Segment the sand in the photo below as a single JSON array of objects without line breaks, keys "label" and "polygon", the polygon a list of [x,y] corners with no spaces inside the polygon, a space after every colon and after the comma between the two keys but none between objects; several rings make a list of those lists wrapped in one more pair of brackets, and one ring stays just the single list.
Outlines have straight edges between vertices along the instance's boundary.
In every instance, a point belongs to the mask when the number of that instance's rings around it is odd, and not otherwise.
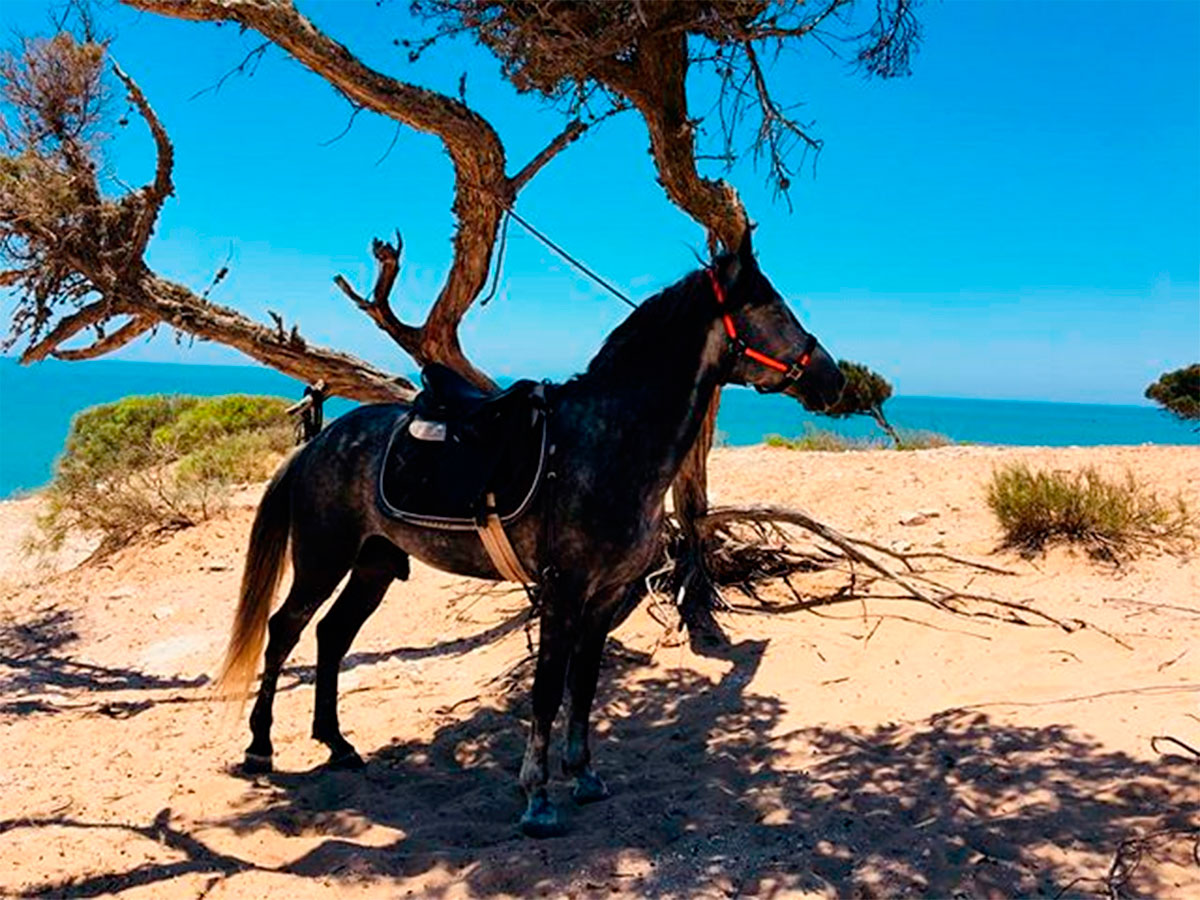
[{"label": "sand", "polygon": [[[1200,897],[1200,866],[1182,829],[1200,829],[1200,763],[1163,734],[1200,747],[1200,563],[1156,551],[1118,567],[1063,548],[1028,560],[1003,549],[982,492],[993,466],[1015,458],[1058,469],[1093,464],[1118,475],[1129,468],[1165,493],[1179,490],[1200,509],[1200,450],[1193,448],[951,448],[914,452],[804,453],[765,448],[718,450],[711,465],[714,501],[798,504],[836,527],[891,545],[946,550],[1014,569],[1015,577],[948,570],[941,578],[1088,625],[1071,629],[951,615],[896,595],[822,603],[837,587],[826,574],[792,579],[802,601],[780,584],[757,600],[729,592],[741,611],[723,618],[732,646],[700,655],[640,609],[610,640],[595,718],[594,761],[614,792],[605,803],[574,809],[562,779],[551,785],[569,820],[566,837],[532,842],[515,829],[523,804],[516,782],[527,717],[523,597],[417,566],[363,629],[343,669],[342,725],[369,763],[363,773],[326,772],[324,748],[310,739],[314,637],[306,633],[281,682],[275,717],[276,774],[247,781],[233,772],[247,739],[242,712],[210,699],[208,679],[223,648],[257,492],[245,491],[219,519],[76,569],[68,555],[39,572],[13,552],[37,502],[0,505],[0,895],[163,897],[772,896],[1100,896],[1119,848],[1128,864],[1123,896]],[[1129,839],[1154,834],[1136,860]]]}]

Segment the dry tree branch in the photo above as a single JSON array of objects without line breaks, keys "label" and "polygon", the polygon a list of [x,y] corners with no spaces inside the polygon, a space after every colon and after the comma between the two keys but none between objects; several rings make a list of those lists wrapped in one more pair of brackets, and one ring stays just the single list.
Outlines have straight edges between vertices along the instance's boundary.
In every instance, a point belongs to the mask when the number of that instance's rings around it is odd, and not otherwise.
[{"label": "dry tree branch", "polygon": [[933,596],[915,586],[904,577],[894,572],[877,560],[858,549],[853,540],[797,509],[771,506],[748,506],[744,507],[717,507],[709,509],[697,522],[702,533],[725,522],[738,521],[763,521],[784,522],[802,527],[835,545],[850,558],[868,567],[906,590],[915,598],[947,611],[954,611],[941,599]]},{"label": "dry tree branch", "polygon": [[455,172],[454,211],[458,219],[453,258],[448,276],[421,329],[418,362],[441,361],[483,386],[491,386],[491,381],[468,362],[457,337],[457,324],[485,285],[503,209],[496,196],[511,201],[503,146],[493,127],[479,114],[455,98],[392,78],[365,65],[348,49],[325,34],[291,4],[272,0],[125,0],[131,7],[193,21],[234,21],[263,35],[333,86],[353,104],[368,108],[413,128],[436,136],[442,140]]},{"label": "dry tree branch", "polygon": [[[410,383],[344,353],[309,344],[296,327],[269,329],[231,308],[208,302],[207,297],[157,275],[145,265],[144,253],[165,199],[171,195],[174,151],[166,129],[135,80],[115,63],[111,69],[150,131],[157,152],[153,181],[114,199],[104,195],[97,184],[96,128],[102,117],[104,47],[62,34],[45,41],[26,41],[18,52],[0,55],[4,99],[15,109],[11,122],[0,122],[7,176],[0,184],[0,249],[7,264],[1,280],[17,294],[6,348],[25,338],[28,342],[21,359],[27,364],[53,355],[66,360],[90,359],[120,347],[162,322],[183,336],[220,342],[305,383],[323,378],[332,393],[367,402],[410,401],[416,391]],[[95,328],[98,338],[88,346],[62,349],[62,345],[89,328]],[[121,323],[108,335],[105,326],[114,322]]]},{"label": "dry tree branch", "polygon": [[779,192],[786,198],[790,187],[791,172],[786,163],[787,149],[784,142],[785,135],[789,133],[800,140],[807,151],[819,154],[823,146],[823,142],[811,136],[792,119],[785,115],[772,97],[752,42],[746,41],[743,45],[743,50],[750,69],[760,110],[761,119],[754,151],[756,158],[766,148],[770,164],[770,177]]},{"label": "dry tree branch", "polygon": [[574,119],[542,150],[537,154],[515,175],[508,180],[510,192],[514,196],[549,162],[559,153],[576,140],[588,129],[589,125],[578,119]]},{"label": "dry tree branch", "polygon": [[115,313],[129,312],[129,310],[115,307],[108,299],[101,299],[88,304],[72,314],[64,317],[43,337],[24,351],[21,356],[21,363],[27,364],[45,359],[63,342],[68,340],[89,327],[98,325]]},{"label": "dry tree branch", "polygon": [[243,58],[239,64],[223,74],[217,82],[192,94],[189,100],[194,100],[209,92],[218,93],[228,79],[236,75],[245,74],[253,75],[266,52],[271,45],[271,41],[263,41],[250,50]]},{"label": "dry tree branch", "polygon": [[156,319],[145,315],[137,315],[109,335],[102,335],[92,344],[86,347],[74,349],[54,349],[51,354],[57,359],[63,361],[77,361],[97,358],[126,345],[141,335],[151,331],[156,325]]},{"label": "dry tree branch", "polygon": [[420,339],[420,329],[402,322],[391,308],[390,295],[399,271],[399,260],[404,242],[398,230],[395,246],[378,239],[373,240],[372,251],[379,268],[371,299],[365,298],[356,291],[342,275],[335,275],[334,282],[347,296],[399,345],[415,358],[420,359],[421,352]]},{"label": "dry tree branch", "polygon": [[124,85],[131,101],[136,107],[149,128],[156,146],[156,168],[154,181],[142,188],[138,195],[142,205],[129,238],[126,259],[127,265],[144,254],[155,223],[165,199],[173,193],[172,175],[174,163],[174,149],[166,130],[136,82],[124,72],[118,64],[114,62],[111,69]]},{"label": "dry tree branch", "polygon": [[[996,619],[1014,624],[1031,625],[1030,618],[1071,633],[1087,626],[1125,645],[1114,636],[1080,620],[1063,620],[1021,602],[957,589],[932,578],[914,564],[912,560],[937,557],[962,566],[1001,575],[1016,575],[1013,571],[940,551],[900,552],[866,539],[841,533],[796,508],[758,505],[715,507],[696,521],[701,534],[710,541],[718,532],[726,536],[726,541],[715,548],[716,559],[735,573],[733,582],[751,597],[756,597],[752,581],[780,577],[795,594],[787,575],[795,571],[842,571],[851,578],[851,590],[839,592],[839,600],[857,596],[856,587],[869,588],[879,582],[894,584],[911,597],[946,612],[971,617]],[[779,536],[777,546],[762,546],[769,539],[765,527],[777,527],[781,522],[798,527],[833,545],[833,549],[818,545],[812,553],[789,547],[787,536]],[[731,537],[730,526],[741,523],[757,529],[759,540],[754,543],[740,543]],[[907,570],[902,576],[865,551],[864,547],[891,557],[904,564]],[[997,606],[1003,613],[962,607],[963,600]],[[863,577],[854,571],[855,562],[868,568],[873,574]]]}]

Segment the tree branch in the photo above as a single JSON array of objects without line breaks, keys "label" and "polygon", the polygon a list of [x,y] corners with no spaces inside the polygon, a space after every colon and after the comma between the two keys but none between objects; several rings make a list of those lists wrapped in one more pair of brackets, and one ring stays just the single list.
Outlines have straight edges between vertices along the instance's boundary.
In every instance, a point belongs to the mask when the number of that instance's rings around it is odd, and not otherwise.
[{"label": "tree branch", "polygon": [[377,239],[373,240],[372,252],[379,265],[379,269],[371,301],[359,294],[340,273],[334,277],[335,284],[364,312],[402,348],[420,362],[421,348],[421,329],[403,323],[394,313],[390,304],[390,294],[399,271],[399,259],[403,244],[401,236],[397,231],[397,242],[395,246]]},{"label": "tree branch", "polygon": [[750,67],[761,114],[761,121],[754,153],[757,158],[764,145],[770,158],[771,179],[781,193],[786,194],[790,184],[790,171],[786,163],[786,149],[782,133],[789,132],[800,140],[806,149],[818,154],[823,146],[821,141],[812,137],[794,121],[783,113],[772,97],[752,42],[746,41],[742,48]]},{"label": "tree branch", "polygon": [[750,506],[746,507],[723,507],[710,509],[697,523],[702,533],[708,534],[721,525],[729,521],[783,522],[800,526],[835,545],[848,557],[868,567],[906,590],[913,597],[942,609],[953,611],[943,600],[930,595],[857,548],[853,540],[797,509],[771,506]]},{"label": "tree branch", "polygon": [[700,177],[696,167],[695,124],[689,117],[686,81],[688,62],[686,33],[668,33],[649,36],[640,42],[635,62],[630,64],[609,63],[597,75],[598,80],[628,98],[642,115],[650,135],[651,149],[660,180],[670,199],[729,250],[737,247],[749,222],[738,194],[728,182]]},{"label": "tree branch", "polygon": [[457,337],[457,325],[486,282],[503,207],[513,198],[505,171],[504,147],[490,123],[457,99],[386,76],[364,64],[345,47],[327,36],[291,5],[277,0],[123,0],[128,6],[177,18],[199,21],[235,21],[262,34],[343,93],[347,99],[417,129],[440,137],[452,162],[456,177],[453,210],[458,220],[453,259],[445,284],[421,328],[421,359],[443,362],[485,388],[494,384],[466,360]]},{"label": "tree branch", "polygon": [[63,361],[77,361],[97,358],[126,345],[139,336],[149,331],[155,326],[156,322],[151,316],[135,316],[113,333],[99,338],[93,344],[82,348],[51,351],[54,358]]},{"label": "tree branch", "polygon": [[587,130],[589,126],[578,119],[574,119],[541,151],[515,175],[507,181],[511,195],[515,196],[539,171],[559,153],[580,137]]},{"label": "tree branch", "polygon": [[144,206],[138,211],[130,239],[127,261],[142,257],[163,203],[174,191],[172,176],[174,161],[174,149],[166,130],[136,82],[114,62],[112,66],[113,71],[126,87],[130,99],[146,122],[155,142],[157,156],[154,182],[143,187],[138,196]]},{"label": "tree branch", "polygon": [[51,331],[24,351],[21,356],[21,364],[27,364],[43,360],[57,349],[58,345],[89,327],[99,324],[112,315],[129,311],[116,306],[107,299],[103,298],[83,307],[74,313],[61,319]]},{"label": "tree branch", "polygon": [[389,374],[349,354],[311,344],[300,335],[297,328],[285,329],[280,318],[276,328],[258,323],[234,309],[207,301],[184,286],[150,273],[140,283],[127,307],[141,310],[174,328],[203,340],[212,340],[234,348],[254,359],[305,383],[325,380],[330,394],[364,402],[408,402],[416,395],[416,389],[407,379]]}]

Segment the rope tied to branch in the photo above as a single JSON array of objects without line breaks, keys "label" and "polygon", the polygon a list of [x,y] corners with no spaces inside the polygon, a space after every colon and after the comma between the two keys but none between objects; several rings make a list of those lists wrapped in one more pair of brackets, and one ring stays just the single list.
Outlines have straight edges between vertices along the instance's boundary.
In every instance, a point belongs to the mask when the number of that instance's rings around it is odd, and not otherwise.
[{"label": "rope tied to branch", "polygon": [[[539,230],[514,210],[511,204],[493,193],[492,195],[498,204],[504,209],[506,216],[514,220],[531,235],[583,274],[602,287],[631,308],[637,310],[638,304],[580,260],[571,254]],[[495,284],[484,303],[492,299],[495,292]],[[502,263],[503,255],[502,250],[497,266]],[[506,224],[503,232],[506,236],[507,230]]]}]

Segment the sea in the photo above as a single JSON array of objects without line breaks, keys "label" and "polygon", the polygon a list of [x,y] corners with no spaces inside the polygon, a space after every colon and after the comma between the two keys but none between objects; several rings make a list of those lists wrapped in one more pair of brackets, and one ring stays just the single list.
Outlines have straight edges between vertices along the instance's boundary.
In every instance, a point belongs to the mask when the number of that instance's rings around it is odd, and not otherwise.
[{"label": "sea", "polygon": [[[0,498],[10,498],[46,485],[52,475],[54,462],[63,445],[73,416],[82,409],[130,395],[155,393],[209,395],[233,393],[265,394],[300,399],[303,385],[272,370],[250,366],[229,366],[99,360],[67,363],[50,360],[25,367],[12,358],[0,357]],[[1151,406],[895,396],[884,407],[891,422],[902,429],[939,432],[956,441],[979,444],[1061,446],[1167,444],[1200,446],[1200,432]],[[873,422],[863,417],[835,420],[806,412],[798,403],[783,397],[760,395],[749,389],[733,388],[725,390],[717,424],[717,442],[731,446],[759,444],[768,435],[796,436],[813,426],[855,437],[883,437]],[[326,422],[350,409],[352,402],[335,398],[326,403]]]}]

